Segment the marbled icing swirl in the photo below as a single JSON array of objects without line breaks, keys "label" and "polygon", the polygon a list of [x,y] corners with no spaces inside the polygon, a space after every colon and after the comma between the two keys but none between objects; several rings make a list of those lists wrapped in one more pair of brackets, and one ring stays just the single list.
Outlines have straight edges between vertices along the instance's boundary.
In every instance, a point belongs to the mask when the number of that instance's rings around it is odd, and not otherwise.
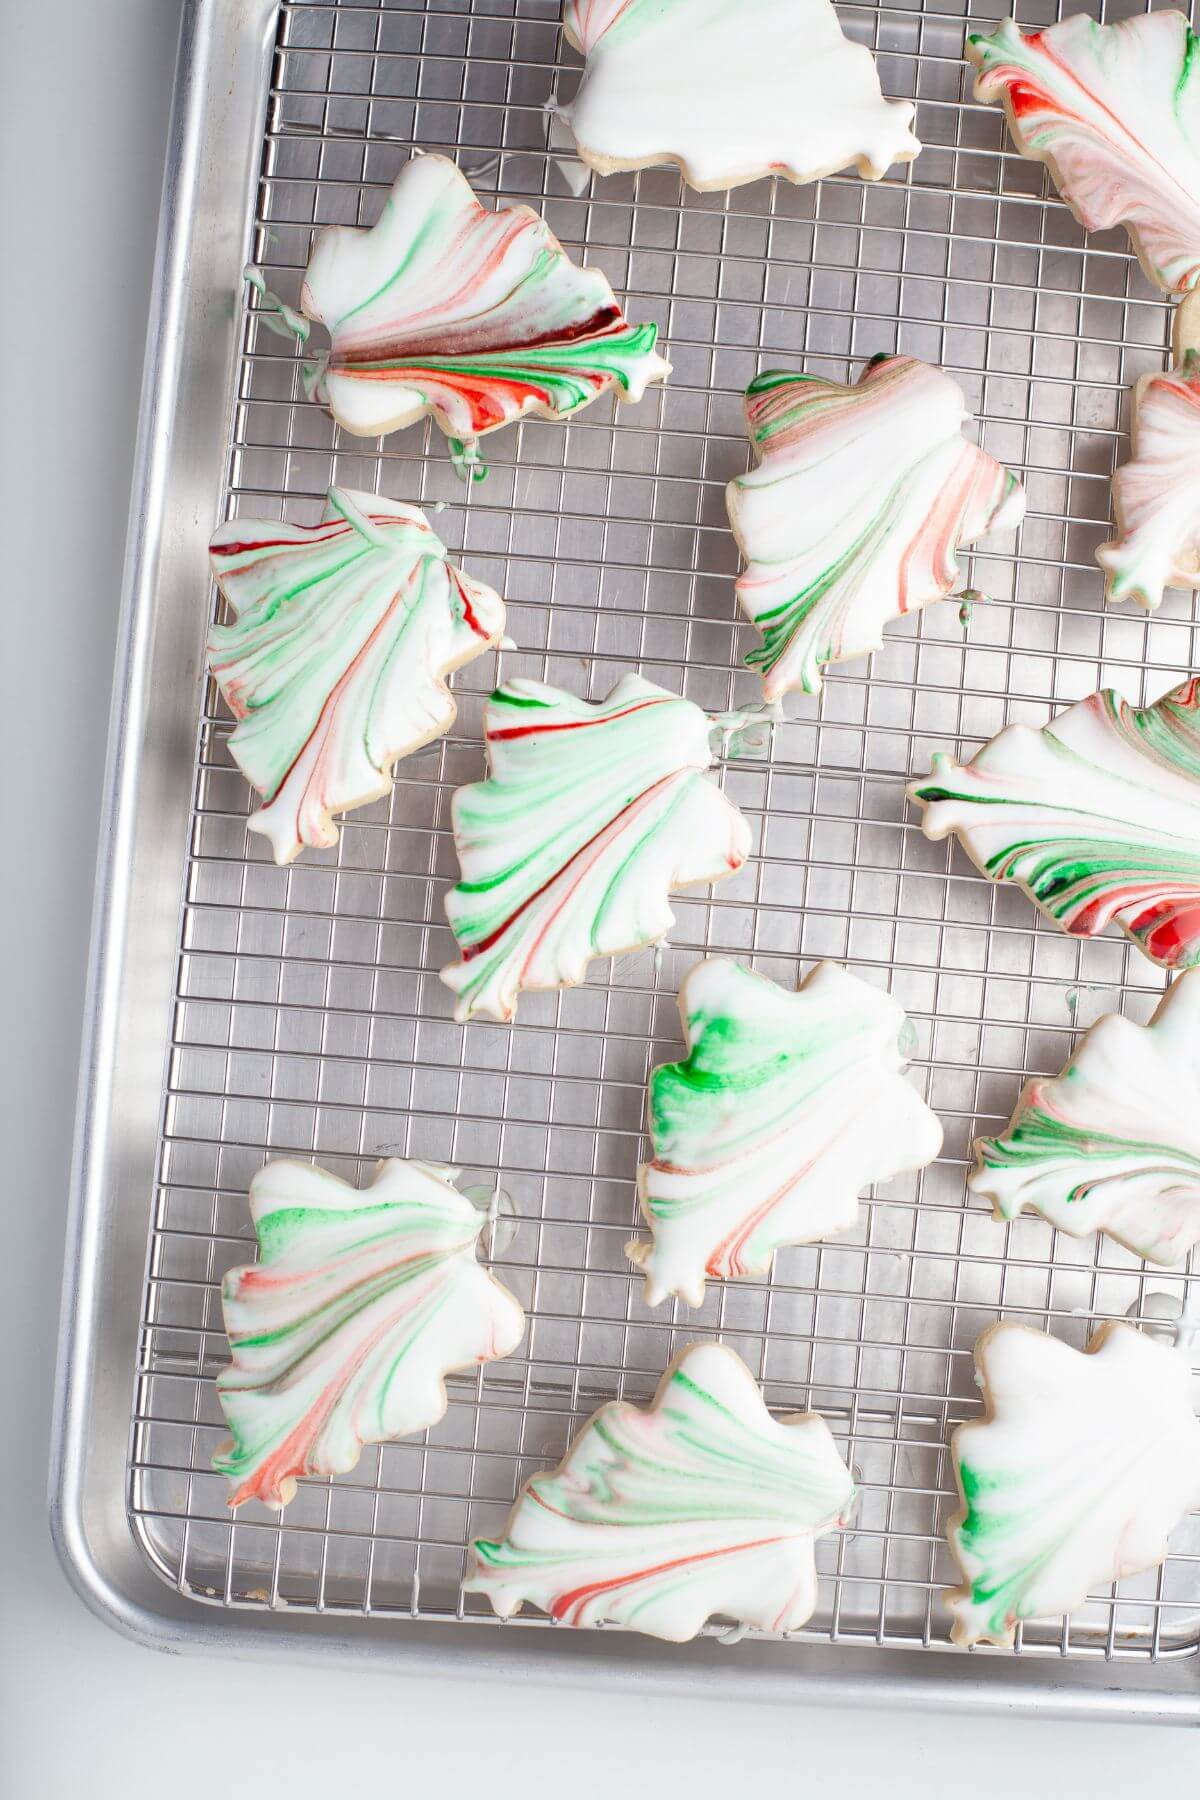
[{"label": "marbled icing swirl", "polygon": [[667,1371],[649,1408],[611,1401],[592,1418],[557,1469],[534,1477],[521,1492],[502,1539],[476,1541],[465,1592],[485,1594],[500,1617],[509,1617],[529,1601],[565,1625],[588,1626],[609,1622],[677,1643],[694,1637],[713,1614],[776,1634],[800,1627],[811,1617],[818,1595],[812,1540],[845,1520],[854,1500],[855,1486],[823,1419],[811,1414],[772,1419],[746,1366],[731,1350],[708,1343],[685,1350]]},{"label": "marbled icing swirl", "polygon": [[439,1421],[447,1408],[444,1375],[510,1354],[525,1332],[521,1305],[476,1261],[476,1244],[487,1218],[453,1187],[451,1169],[420,1162],[381,1162],[371,1186],[361,1191],[308,1164],[275,1159],[251,1183],[250,1204],[261,1260],[225,1275],[221,1295],[233,1360],[217,1379],[218,1396],[233,1438],[217,1450],[212,1466],[231,1481],[231,1506],[253,1498],[278,1508],[292,1499],[298,1477],[336,1475],[354,1468],[363,1446],[417,1432]]},{"label": "marbled icing swirl", "polygon": [[1013,530],[1024,516],[1024,492],[1015,477],[960,434],[967,415],[961,391],[948,375],[909,357],[874,359],[852,386],[805,374],[766,372],[752,382],[746,394],[747,427],[758,467],[728,483],[729,520],[748,565],[736,584],[739,601],[765,641],[746,660],[761,673],[768,701],[794,689],[818,693],[825,665],[863,655],[881,646],[885,625],[948,595],[962,577],[957,552],[989,531]]},{"label": "marbled icing swirl", "polygon": [[947,1594],[955,1643],[1011,1645],[1018,1622],[1055,1618],[1080,1608],[1090,1591],[1160,1564],[1168,1552],[1168,1535],[1186,1511],[1200,1504],[1200,1425],[1192,1409],[1190,1364],[1174,1350],[1122,1323],[1101,1327],[1083,1352],[1022,1326],[1002,1322],[982,1334],[974,1353],[986,1400],[985,1418],[959,1426],[951,1442],[964,1510],[951,1524],[948,1539],[965,1577],[965,1585]]},{"label": "marbled icing swirl", "polygon": [[1092,1025],[1057,1078],[1030,1081],[1004,1134],[976,1142],[977,1167],[967,1183],[973,1192],[992,1201],[998,1218],[1011,1219],[1028,1206],[1073,1238],[1103,1230],[1151,1262],[1170,1264],[1180,1261],[1200,1238],[1200,968],[1178,977],[1146,1027],[1114,1013]]},{"label": "marbled icing swirl", "polygon": [[523,205],[491,213],[480,204],[466,179],[448,159],[433,155],[414,158],[400,171],[379,221],[370,231],[335,225],[319,234],[300,295],[304,314],[326,325],[332,342],[319,391],[339,424],[357,435],[375,436],[403,428],[430,414],[449,437],[466,444],[531,412],[550,418],[567,417],[609,389],[628,401],[640,399],[648,383],[665,379],[670,367],[655,351],[656,326],[628,324],[602,271],[574,265],[543,220]]},{"label": "marbled icing swirl", "polygon": [[1010,18],[989,35],[969,35],[966,54],[979,71],[974,94],[983,103],[1002,102],[1020,153],[1046,164],[1062,197],[1086,231],[1100,231],[1124,224],[1148,278],[1165,292],[1179,294],[1194,288],[1200,275],[1200,71],[1196,40],[1183,13],[1167,10],[1141,14],[1108,26],[1078,14],[1046,29],[1023,33]]},{"label": "marbled icing swirl", "polygon": [[910,162],[920,147],[911,130],[913,103],[885,101],[870,51],[845,37],[829,0],[633,0],[566,0],[562,19],[567,40],[587,58],[583,81],[566,113],[584,161],[603,174],[658,164],[677,164],[692,187],[714,191],[775,174],[804,183],[853,165],[863,177],[878,179],[892,164]]},{"label": "marbled icing swirl", "polygon": [[630,1242],[628,1256],[646,1270],[646,1302],[652,1306],[674,1293],[696,1307],[703,1303],[705,1279],[762,1273],[780,1245],[811,1242],[854,1226],[859,1214],[858,1195],[867,1184],[928,1163],[937,1155],[943,1135],[937,1120],[902,1074],[904,1011],[889,995],[830,963],[821,963],[793,994],[732,961],[708,959],[689,971],[679,997],[688,1053],[685,1061],[658,1067],[650,1077],[650,1132],[655,1158],[639,1169],[639,1201],[654,1240]]},{"label": "marbled icing swirl", "polygon": [[1071,707],[1040,729],[1012,723],[963,766],[939,751],[929,776],[911,785],[909,796],[926,808],[922,829],[933,840],[954,832],[979,868],[992,879],[1018,881],[1049,919],[1071,935],[1091,937],[1117,923],[1150,959],[1169,968],[1186,968],[1200,959],[1200,687],[1195,676],[1150,706],[1136,709],[1108,688]]},{"label": "marbled icing swirl", "polygon": [[1117,469],[1112,486],[1118,536],[1096,550],[1097,560],[1106,573],[1106,596],[1113,601],[1133,600],[1151,612],[1161,606],[1166,586],[1200,587],[1200,352],[1191,348],[1172,370],[1140,377],[1135,390],[1131,460]]},{"label": "marbled icing swirl", "polygon": [[445,677],[498,641],[504,631],[505,607],[491,588],[471,580],[447,561],[444,547],[419,509],[372,495],[333,488],[317,527],[239,518],[220,527],[211,540],[212,571],[236,619],[210,631],[208,664],[237,722],[229,741],[232,756],[265,803],[248,824],[270,840],[277,863],[289,863],[304,847],[332,847],[340,834],[330,815],[373,801],[389,791],[394,763],[448,729],[457,712]]},{"label": "marbled icing swirl", "polygon": [[452,822],[463,877],[446,898],[447,916],[464,955],[441,974],[458,997],[458,1019],[480,1012],[511,1019],[520,991],[577,984],[585,979],[589,961],[647,945],[664,937],[675,919],[667,899],[672,888],[714,881],[741,868],[750,851],[749,830],[742,815],[711,779],[710,719],[699,707],[635,675],[626,675],[604,701],[593,703],[542,683],[517,679],[496,691],[486,711],[490,777],[455,793]]}]

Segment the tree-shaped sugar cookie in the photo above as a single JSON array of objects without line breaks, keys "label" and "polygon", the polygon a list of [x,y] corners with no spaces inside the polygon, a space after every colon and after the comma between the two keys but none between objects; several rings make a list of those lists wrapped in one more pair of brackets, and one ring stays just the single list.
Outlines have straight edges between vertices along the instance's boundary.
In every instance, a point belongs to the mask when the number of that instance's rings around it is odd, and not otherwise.
[{"label": "tree-shaped sugar cookie", "polygon": [[743,866],[751,845],[746,820],[709,777],[711,720],[698,706],[635,675],[626,675],[604,701],[593,703],[542,683],[518,679],[497,690],[487,708],[486,731],[491,773],[484,782],[460,789],[453,798],[453,823],[462,879],[446,898],[446,911],[463,957],[441,974],[458,997],[456,1017],[464,1020],[479,1012],[510,1019],[520,992],[583,982],[589,962],[661,940],[675,920],[668,901],[670,889],[718,880]]},{"label": "tree-shaped sugar cookie", "polygon": [[854,385],[780,371],[759,374],[746,393],[747,427],[758,466],[727,484],[729,520],[748,566],[737,582],[738,600],[765,640],[746,660],[761,673],[767,700],[777,700],[791,690],[820,691],[823,667],[879,649],[886,625],[948,595],[961,577],[957,552],[988,532],[1015,529],[1024,514],[1025,494],[1015,477],[960,434],[967,415],[962,393],[950,376],[912,357],[874,358]]},{"label": "tree-shaped sugar cookie", "polygon": [[889,995],[829,963],[821,963],[794,994],[732,961],[710,959],[691,969],[680,993],[680,1009],[689,1051],[684,1061],[658,1067],[650,1077],[650,1131],[655,1159],[639,1168],[639,1201],[654,1240],[629,1243],[629,1258],[645,1269],[648,1305],[677,1293],[692,1305],[702,1305],[706,1279],[763,1273],[780,1245],[813,1241],[853,1227],[859,1213],[858,1194],[867,1184],[929,1163],[941,1148],[941,1125],[902,1074],[904,1011]]},{"label": "tree-shaped sugar cookie", "polygon": [[524,205],[490,212],[480,204],[467,180],[446,157],[414,156],[400,171],[378,223],[369,230],[333,225],[320,234],[305,276],[300,302],[305,315],[326,325],[332,341],[317,388],[340,425],[357,435],[378,436],[404,427],[430,414],[450,439],[470,447],[482,436],[529,413],[566,418],[608,390],[632,402],[670,370],[655,350],[656,326],[627,323],[603,272],[574,265],[544,221]]},{"label": "tree-shaped sugar cookie", "polygon": [[340,835],[331,815],[372,801],[389,791],[393,764],[448,729],[457,712],[445,677],[498,641],[506,623],[503,603],[493,591],[454,568],[421,510],[372,495],[334,487],[328,495],[321,524],[312,527],[238,517],[219,528],[210,542],[213,573],[235,617],[232,623],[212,628],[208,664],[237,722],[229,742],[233,758],[265,802],[248,827],[269,838],[277,863],[288,863],[305,847],[331,847]]},{"label": "tree-shaped sugar cookie", "polygon": [[1180,1261],[1200,1238],[1200,968],[1178,977],[1146,1027],[1118,1015],[1107,1015],[1090,1028],[1057,1078],[1030,1081],[1003,1136],[976,1141],[977,1167],[967,1182],[972,1191],[992,1201],[998,1218],[1011,1219],[1028,1206],[1073,1238],[1103,1230],[1146,1259],[1167,1265]]},{"label": "tree-shaped sugar cookie", "polygon": [[251,1182],[250,1206],[261,1253],[259,1263],[232,1270],[223,1278],[222,1301],[233,1361],[218,1377],[218,1396],[233,1438],[217,1450],[212,1466],[231,1481],[231,1506],[254,1497],[273,1506],[287,1505],[301,1475],[335,1475],[354,1468],[363,1446],[420,1431],[441,1419],[448,1405],[444,1376],[510,1354],[524,1333],[521,1305],[476,1261],[476,1244],[488,1218],[452,1186],[453,1170],[420,1162],[381,1162],[371,1186],[361,1191],[310,1165],[283,1159],[269,1162]]},{"label": "tree-shaped sugar cookie", "polygon": [[1117,527],[1116,538],[1096,549],[1097,560],[1106,573],[1106,596],[1113,601],[1133,600],[1152,612],[1161,605],[1166,587],[1200,588],[1200,292],[1194,292],[1176,308],[1173,331],[1174,363],[1170,370],[1142,375],[1134,388],[1131,459],[1116,470],[1113,482],[1113,505]]},{"label": "tree-shaped sugar cookie", "polygon": [[558,1469],[534,1477],[522,1490],[500,1541],[477,1540],[464,1591],[485,1594],[502,1618],[531,1602],[564,1624],[587,1627],[608,1621],[678,1643],[693,1638],[714,1614],[775,1634],[799,1628],[810,1618],[818,1599],[813,1540],[846,1520],[855,1496],[855,1486],[823,1419],[810,1413],[773,1420],[747,1367],[731,1350],[709,1343],[685,1350],[668,1369],[649,1408],[611,1401],[582,1430]]},{"label": "tree-shaped sugar cookie", "polygon": [[1023,33],[1010,18],[988,35],[969,35],[966,54],[979,71],[974,93],[981,102],[1002,102],[1020,153],[1046,164],[1064,200],[1088,232],[1125,225],[1148,278],[1167,293],[1181,294],[1195,287],[1200,276],[1200,65],[1196,40],[1183,13],[1162,9],[1105,26],[1078,14],[1048,28]]},{"label": "tree-shaped sugar cookie", "polygon": [[955,834],[983,874],[1019,883],[1051,921],[1073,936],[1092,937],[1117,923],[1150,959],[1168,968],[1185,968],[1200,960],[1200,687],[1194,676],[1150,706],[1136,709],[1108,688],[1074,705],[1039,729],[1020,723],[1009,725],[963,766],[942,751],[934,755],[932,773],[909,786],[909,797],[925,807],[923,830],[931,840]]},{"label": "tree-shaped sugar cookie", "polygon": [[949,1542],[965,1576],[965,1585],[947,1594],[955,1643],[1011,1645],[1019,1622],[1060,1617],[1080,1607],[1090,1592],[1160,1564],[1168,1553],[1168,1535],[1186,1511],[1200,1504],[1200,1425],[1192,1409],[1190,1363],[1174,1349],[1124,1324],[1103,1326],[1083,1352],[1023,1326],[1001,1322],[984,1333],[974,1351],[986,1405],[985,1417],[959,1426],[951,1442],[963,1509],[949,1527]]},{"label": "tree-shaped sugar cookie", "polygon": [[619,0],[566,0],[562,17],[567,40],[588,59],[579,91],[566,113],[584,162],[602,174],[660,164],[677,164],[692,187],[721,190],[773,174],[806,183],[852,165],[865,177],[878,180],[892,164],[910,162],[920,147],[910,128],[913,103],[884,101],[871,52],[844,36],[830,0]]}]

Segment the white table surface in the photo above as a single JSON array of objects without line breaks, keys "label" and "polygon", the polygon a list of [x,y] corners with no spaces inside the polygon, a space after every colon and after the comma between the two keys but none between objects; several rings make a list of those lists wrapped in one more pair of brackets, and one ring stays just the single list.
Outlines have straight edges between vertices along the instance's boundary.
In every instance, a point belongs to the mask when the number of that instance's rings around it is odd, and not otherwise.
[{"label": "white table surface", "polygon": [[588,1695],[405,1681],[390,1677],[159,1657],[120,1639],[84,1611],[57,1568],[48,1538],[44,1492],[63,1227],[101,772],[150,270],[179,0],[0,0],[0,208],[5,264],[0,299],[0,440],[7,537],[0,740],[6,866],[0,896],[9,972],[3,1035],[5,1304],[0,1309],[9,1472],[0,1494],[6,1569],[0,1607],[0,1795],[6,1800],[256,1795],[265,1776],[281,1797],[355,1792],[504,1797],[559,1780],[581,1800],[614,1793],[711,1796],[763,1792],[925,1795],[946,1783],[979,1799],[1083,1790],[1094,1800],[1196,1781],[1200,1741],[1179,1730],[827,1710],[688,1703],[645,1695],[605,1706]]}]

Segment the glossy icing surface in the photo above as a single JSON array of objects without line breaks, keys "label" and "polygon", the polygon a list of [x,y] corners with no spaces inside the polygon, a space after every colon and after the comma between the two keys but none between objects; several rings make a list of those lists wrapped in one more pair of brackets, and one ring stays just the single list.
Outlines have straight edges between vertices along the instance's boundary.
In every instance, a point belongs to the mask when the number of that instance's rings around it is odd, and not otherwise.
[{"label": "glossy icing surface", "polygon": [[1091,1027],[1058,1077],[1029,1082],[1005,1134],[976,1142],[977,1167],[967,1183],[972,1191],[991,1200],[999,1218],[1012,1218],[1028,1206],[1076,1238],[1102,1229],[1151,1262],[1178,1263],[1200,1238],[1200,968],[1178,977],[1146,1027],[1113,1013]]},{"label": "glossy icing surface", "polygon": [[1123,1323],[1102,1327],[1084,1353],[1020,1325],[1000,1323],[983,1334],[974,1351],[987,1402],[986,1418],[960,1426],[951,1441],[964,1509],[950,1527],[949,1540],[966,1582],[947,1596],[955,1642],[1011,1645],[1018,1622],[1066,1615],[1082,1605],[1089,1592],[1159,1564],[1167,1554],[1169,1533],[1188,1509],[1200,1504],[1200,1424],[1192,1411],[1190,1366],[1183,1356]]},{"label": "glossy icing surface", "polygon": [[772,1633],[796,1629],[812,1615],[818,1595],[812,1541],[848,1516],[855,1486],[824,1421],[812,1413],[773,1420],[747,1367],[733,1352],[713,1343],[686,1349],[668,1369],[649,1408],[611,1401],[582,1429],[559,1468],[534,1477],[521,1492],[501,1540],[477,1540],[465,1591],[485,1594],[500,1617],[510,1617],[527,1601],[572,1627],[612,1623],[677,1643],[695,1637],[708,1618],[718,1614]]},{"label": "glossy icing surface", "polygon": [[269,1162],[251,1182],[250,1208],[259,1243],[260,1261],[225,1275],[221,1295],[233,1362],[218,1375],[217,1393],[233,1438],[217,1450],[212,1466],[231,1481],[230,1505],[254,1498],[278,1508],[293,1498],[297,1477],[338,1475],[354,1468],[363,1446],[417,1432],[439,1421],[447,1408],[444,1375],[510,1354],[525,1332],[521,1305],[476,1261],[476,1243],[488,1219],[452,1186],[454,1171],[432,1164],[394,1160],[381,1163],[370,1186],[360,1191],[312,1165],[282,1159]]},{"label": "glossy icing surface", "polygon": [[987,532],[1015,529],[1024,514],[1024,491],[1013,475],[960,435],[967,413],[959,386],[945,373],[907,356],[872,360],[855,384],[845,385],[816,376],[767,371],[752,382],[746,396],[747,428],[758,466],[726,488],[730,522],[748,566],[737,582],[738,599],[765,641],[746,660],[761,673],[768,700],[793,690],[820,691],[823,667],[878,649],[887,624],[948,595],[962,577],[956,552]]},{"label": "glossy icing surface", "polygon": [[1106,26],[1078,14],[1044,30],[1022,33],[1011,19],[1003,21],[991,35],[969,35],[966,54],[979,71],[974,94],[983,102],[1003,102],[1013,135],[1022,154],[1046,163],[1058,190],[1086,231],[1098,231],[1124,224],[1149,279],[1168,293],[1184,293],[1200,280],[1200,75],[1195,38],[1183,13],[1162,9]]},{"label": "glossy icing surface", "polygon": [[645,1270],[647,1305],[677,1293],[693,1306],[702,1305],[706,1279],[762,1273],[782,1244],[811,1242],[852,1227],[859,1215],[858,1193],[870,1183],[929,1163],[941,1148],[942,1128],[912,1086],[902,1077],[904,1012],[894,998],[830,963],[821,963],[794,994],[732,961],[708,959],[689,971],[679,997],[688,1053],[685,1061],[658,1067],[650,1078],[650,1131],[655,1159],[639,1168],[639,1196],[653,1242],[633,1241],[627,1254]]},{"label": "glossy icing surface", "polygon": [[1111,601],[1133,600],[1151,612],[1161,604],[1166,586],[1200,587],[1200,353],[1191,349],[1172,370],[1140,377],[1135,392],[1131,460],[1117,469],[1113,483],[1113,502],[1117,523],[1117,538],[1097,549],[1097,559],[1106,573],[1106,594]]},{"label": "glossy icing surface", "polygon": [[482,435],[530,413],[565,418],[609,389],[628,400],[640,399],[648,382],[663,380],[670,368],[655,351],[656,326],[627,323],[602,272],[574,265],[543,220],[523,205],[490,213],[477,199],[467,180],[446,157],[416,156],[400,171],[378,224],[368,230],[334,226],[320,233],[300,295],[303,312],[326,325],[332,339],[320,390],[338,423],[356,435],[379,436],[431,415],[448,437],[469,446]]},{"label": "glossy icing surface", "polygon": [[922,828],[932,840],[954,833],[980,869],[992,879],[1018,881],[1050,920],[1074,936],[1094,936],[1116,923],[1150,959],[1168,968],[1186,968],[1200,959],[1200,689],[1194,676],[1147,708],[1134,708],[1109,688],[1076,703],[1039,730],[1020,723],[1008,726],[963,766],[946,753],[935,753],[931,774],[910,786],[909,795],[926,808]]},{"label": "glossy icing surface", "polygon": [[911,161],[920,147],[911,131],[912,103],[884,101],[871,53],[845,37],[828,0],[674,0],[566,0],[562,17],[567,40],[588,59],[578,94],[566,112],[584,161],[602,173],[666,163],[678,164],[692,187],[720,190],[773,174],[806,183],[852,165],[865,177],[878,178],[894,163]]},{"label": "glossy icing surface", "polygon": [[314,527],[239,518],[220,527],[210,540],[212,572],[236,619],[210,631],[208,664],[237,722],[228,744],[236,763],[266,803],[247,823],[270,840],[277,863],[288,863],[305,847],[332,847],[340,835],[331,815],[372,801],[389,792],[393,763],[447,730],[457,714],[445,677],[495,643],[504,631],[505,609],[498,595],[448,563],[444,547],[419,509],[372,495],[334,487],[327,497],[322,523]]},{"label": "glossy icing surface", "polygon": [[518,679],[500,688],[490,700],[485,720],[491,774],[481,783],[462,788],[453,797],[453,827],[463,877],[446,898],[447,915],[463,955],[441,975],[458,997],[457,1019],[480,1012],[511,1019],[520,991],[577,984],[586,978],[588,962],[659,941],[675,921],[667,898],[672,888],[714,881],[741,868],[750,850],[746,820],[706,773],[712,765],[709,718],[699,707],[635,675],[625,675],[604,701],[592,703],[542,683]]}]

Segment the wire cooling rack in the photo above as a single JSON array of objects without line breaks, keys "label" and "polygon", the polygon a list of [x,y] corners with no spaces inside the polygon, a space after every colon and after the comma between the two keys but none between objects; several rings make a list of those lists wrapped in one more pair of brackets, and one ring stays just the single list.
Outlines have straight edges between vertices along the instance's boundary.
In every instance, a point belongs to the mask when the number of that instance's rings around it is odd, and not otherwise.
[{"label": "wire cooling rack", "polygon": [[[412,145],[453,154],[484,196],[532,202],[571,251],[605,270],[633,316],[659,322],[675,372],[635,409],[599,402],[568,425],[530,421],[485,442],[491,478],[469,491],[456,480],[438,432],[352,441],[304,396],[296,356],[247,308],[227,468],[228,511],[313,522],[334,481],[422,503],[456,558],[507,596],[512,640],[503,673],[540,676],[595,698],[631,667],[717,711],[754,699],[722,488],[748,462],[740,394],[759,367],[780,365],[845,379],[876,351],[904,351],[945,366],[961,380],[988,451],[1024,475],[1030,508],[1017,548],[975,557],[968,580],[988,601],[940,604],[896,627],[873,660],[831,672],[820,703],[793,695],[790,720],[727,762],[721,778],[755,828],[757,856],[713,894],[681,898],[670,947],[601,965],[579,990],[523,997],[517,1024],[456,1026],[437,970],[453,953],[441,900],[457,871],[448,821],[452,789],[482,774],[481,710],[502,658],[489,655],[456,678],[461,713],[453,734],[402,764],[391,798],[346,819],[338,847],[280,871],[244,827],[251,796],[227,754],[228,718],[210,689],[197,738],[194,814],[131,1446],[129,1508],[136,1534],[166,1581],[214,1604],[449,1619],[491,1615],[458,1593],[467,1541],[498,1530],[521,1480],[557,1459],[589,1411],[612,1395],[645,1398],[678,1348],[717,1333],[744,1356],[777,1409],[819,1408],[861,1480],[854,1528],[821,1541],[822,1603],[804,1638],[947,1648],[945,1521],[953,1506],[947,1435],[979,1406],[970,1351],[978,1332],[1002,1313],[1082,1345],[1094,1320],[1136,1314],[1149,1290],[1180,1291],[1181,1273],[1150,1272],[1110,1240],[1074,1243],[1031,1216],[1001,1227],[963,1191],[970,1138],[1005,1121],[1025,1076],[1059,1069],[1079,1028],[1113,1008],[1148,1018],[1163,978],[1122,940],[1075,943],[1044,926],[1019,892],[989,887],[954,848],[924,840],[902,792],[939,746],[967,753],[1011,718],[1035,722],[1110,681],[1140,703],[1198,664],[1189,604],[1176,594],[1154,618],[1105,606],[1092,550],[1108,533],[1108,480],[1125,447],[1131,382],[1164,363],[1169,317],[1116,233],[1085,238],[1036,167],[1013,154],[1000,114],[970,102],[961,9],[942,4],[839,8],[846,32],[872,46],[886,95],[917,99],[921,158],[891,180],[756,185],[699,197],[664,170],[592,181],[577,194],[569,153],[551,145],[548,100],[570,98],[579,64],[559,34],[557,0],[402,0],[398,4],[282,5],[251,246],[272,287],[294,302],[317,226],[371,223]],[[232,1517],[208,1460],[224,1433],[212,1383],[227,1354],[218,1301],[222,1271],[250,1256],[246,1186],[267,1155],[304,1155],[359,1183],[381,1155],[419,1156],[460,1166],[464,1185],[501,1183],[521,1222],[496,1270],[529,1309],[529,1332],[517,1355],[452,1384],[448,1417],[425,1437],[367,1450],[352,1476],[304,1484],[282,1517],[251,1504]],[[915,1023],[917,1076],[947,1129],[938,1164],[876,1191],[852,1234],[778,1255],[773,1279],[710,1284],[703,1309],[647,1308],[628,1262],[648,1069],[680,1051],[675,993],[692,961],[707,951],[735,954],[786,985],[829,956],[896,993]],[[1098,1595],[1070,1622],[1023,1629],[1023,1653],[1131,1659],[1195,1653],[1200,1635],[1200,1529],[1190,1520],[1161,1572]],[[1055,10],[1021,0],[1021,24],[1051,23]]]}]

